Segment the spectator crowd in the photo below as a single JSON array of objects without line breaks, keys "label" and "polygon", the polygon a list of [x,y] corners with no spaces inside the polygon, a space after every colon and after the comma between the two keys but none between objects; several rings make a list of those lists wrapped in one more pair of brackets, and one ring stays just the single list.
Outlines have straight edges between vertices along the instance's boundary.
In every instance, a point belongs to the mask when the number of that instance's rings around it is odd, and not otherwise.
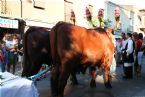
[{"label": "spectator crowd", "polygon": [[1,67],[0,71],[5,72],[5,71],[12,72],[14,75],[15,73],[15,69],[17,65],[20,65],[22,69],[23,50],[23,46],[22,41],[18,36],[19,35],[15,34],[6,33],[3,39],[3,40],[0,41],[0,69]]},{"label": "spectator crowd", "polygon": [[116,40],[116,50],[115,55],[116,63],[117,65],[122,64],[123,64],[123,68],[124,76],[121,78],[126,79],[131,79],[135,76],[137,77],[141,77],[142,72],[140,71],[143,69],[141,69],[144,64],[145,66],[145,36],[144,38],[142,33],[133,32],[135,33],[123,33],[122,32],[121,37],[117,37]]}]

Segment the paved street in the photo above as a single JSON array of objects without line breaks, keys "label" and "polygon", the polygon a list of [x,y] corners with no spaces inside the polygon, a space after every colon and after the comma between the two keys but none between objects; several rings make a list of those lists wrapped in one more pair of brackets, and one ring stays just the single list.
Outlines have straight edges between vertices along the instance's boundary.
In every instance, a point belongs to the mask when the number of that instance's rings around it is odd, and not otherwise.
[{"label": "paved street", "polygon": [[[113,88],[109,90],[104,88],[102,72],[99,71],[99,73],[97,77],[96,78],[97,87],[95,89],[91,89],[89,86],[90,76],[88,74],[82,75],[77,75],[77,77],[79,81],[80,84],[77,86],[72,86],[69,81],[68,84],[65,90],[65,93],[66,97],[145,97],[145,65],[142,70],[143,72],[142,77],[138,79],[139,78],[134,77],[134,79],[130,80],[123,80],[122,78],[123,70],[122,72],[122,67],[120,66],[121,67],[117,67],[117,72],[118,76],[117,77],[112,79],[112,84]],[[39,91],[40,95],[40,97],[50,97],[50,83],[49,78],[51,76],[47,76],[49,77],[43,79],[42,80],[37,82],[37,87]]]},{"label": "paved street", "polygon": [[[67,86],[65,89],[65,97],[145,97],[145,65],[142,70],[143,73],[141,78],[137,78],[135,77],[131,80],[124,80],[122,79],[123,73],[122,66],[118,66],[120,67],[117,67],[117,77],[113,78],[112,79],[112,84],[113,88],[111,89],[107,89],[104,87],[103,80],[102,72],[100,70],[96,78],[97,87],[93,89],[89,87],[90,77],[88,73],[87,73],[84,75],[81,74],[77,75],[77,77],[79,81],[79,85],[77,86],[72,86],[69,80]],[[37,81],[37,88],[40,95],[39,97],[50,97],[50,75],[46,76],[48,77],[42,79],[39,81]],[[20,74],[20,71],[16,73],[19,74]]]}]

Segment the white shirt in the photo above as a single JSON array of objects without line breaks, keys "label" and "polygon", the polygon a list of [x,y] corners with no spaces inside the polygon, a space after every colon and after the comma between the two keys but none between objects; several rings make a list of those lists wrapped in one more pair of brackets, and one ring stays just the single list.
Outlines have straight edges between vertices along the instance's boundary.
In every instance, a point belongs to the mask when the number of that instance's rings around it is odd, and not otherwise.
[{"label": "white shirt", "polygon": [[[16,42],[12,40],[8,41],[10,40],[6,40],[6,46],[8,49],[13,48],[14,48],[15,45],[16,47]],[[15,51],[15,49],[11,49],[10,51]]]},{"label": "white shirt", "polygon": [[133,47],[133,40],[130,38],[128,38],[127,41],[128,44],[126,52],[128,53],[126,54],[131,54],[132,53],[134,48]]},{"label": "white shirt", "polygon": [[6,40],[6,46],[8,49],[12,47],[13,45],[13,41]]},{"label": "white shirt", "polygon": [[127,40],[123,40],[122,43],[122,47],[121,48],[122,50],[125,49],[126,43],[127,45],[128,40],[126,39]]},{"label": "white shirt", "polygon": [[17,45],[16,46],[18,45],[18,40],[17,39],[13,39],[13,45]]}]

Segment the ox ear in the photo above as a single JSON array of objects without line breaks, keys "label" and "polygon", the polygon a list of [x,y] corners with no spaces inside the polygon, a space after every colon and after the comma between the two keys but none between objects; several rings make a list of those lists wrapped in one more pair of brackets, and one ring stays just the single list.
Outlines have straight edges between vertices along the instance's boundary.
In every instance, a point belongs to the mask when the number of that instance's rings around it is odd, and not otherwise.
[{"label": "ox ear", "polygon": [[114,34],[114,30],[109,28],[105,29],[106,33],[109,37],[114,44],[115,39]]}]

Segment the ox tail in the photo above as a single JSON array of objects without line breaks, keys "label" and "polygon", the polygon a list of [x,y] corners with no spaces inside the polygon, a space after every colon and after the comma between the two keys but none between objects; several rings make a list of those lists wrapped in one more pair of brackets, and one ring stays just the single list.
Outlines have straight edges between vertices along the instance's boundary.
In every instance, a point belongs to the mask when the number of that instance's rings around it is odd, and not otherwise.
[{"label": "ox tail", "polygon": [[58,29],[65,23],[63,22],[59,22],[52,28],[51,33],[55,34],[54,35],[53,37],[55,38],[53,38],[54,44],[53,46],[54,52],[53,60],[54,66],[60,64],[60,57],[58,53],[58,36],[59,38],[58,33],[59,33]]},{"label": "ox tail", "polygon": [[[115,42],[115,38],[113,34],[114,32],[114,30],[112,29],[106,28],[108,29],[104,29],[107,31],[105,31],[109,39],[112,44],[112,48],[114,52],[115,53],[115,47],[116,43]],[[113,48],[114,48],[114,49],[113,49]]]},{"label": "ox tail", "polygon": [[114,30],[112,29],[108,29],[110,28],[106,29],[105,28],[106,32],[107,35],[114,45],[115,45],[115,39],[114,34],[113,36]]}]

